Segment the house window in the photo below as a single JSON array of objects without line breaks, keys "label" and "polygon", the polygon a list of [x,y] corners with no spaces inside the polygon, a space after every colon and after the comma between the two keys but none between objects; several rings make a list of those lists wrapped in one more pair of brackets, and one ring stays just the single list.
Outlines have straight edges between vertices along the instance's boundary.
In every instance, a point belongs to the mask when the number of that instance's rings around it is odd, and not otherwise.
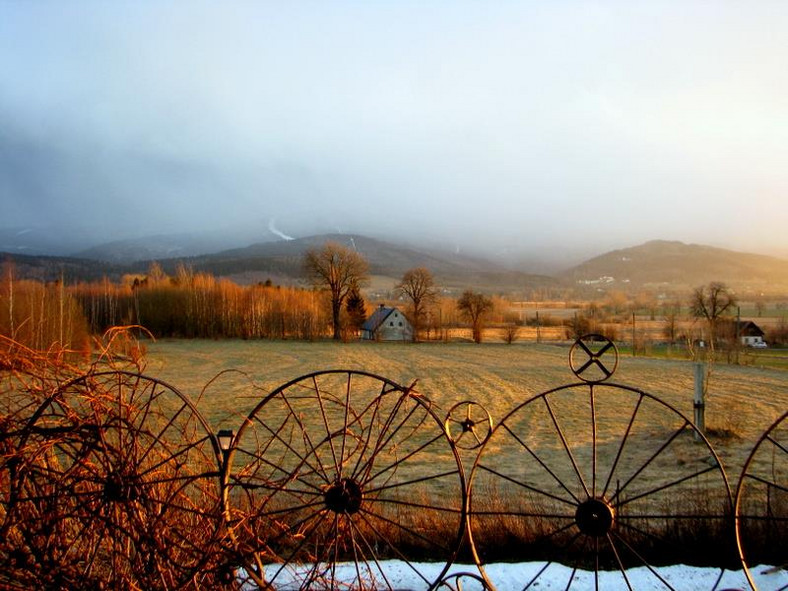
[{"label": "house window", "polygon": [[403,324],[401,321],[398,323],[400,328],[401,326],[402,328]]},{"label": "house window", "polygon": [[395,326],[394,325],[393,321],[389,323],[389,326],[391,327]]}]

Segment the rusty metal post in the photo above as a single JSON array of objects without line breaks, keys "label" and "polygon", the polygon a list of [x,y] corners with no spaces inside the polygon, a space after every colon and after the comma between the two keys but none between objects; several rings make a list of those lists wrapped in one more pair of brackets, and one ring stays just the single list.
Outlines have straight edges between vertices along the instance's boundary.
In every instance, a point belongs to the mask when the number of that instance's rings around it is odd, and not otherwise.
[{"label": "rusty metal post", "polygon": [[704,371],[704,364],[700,362],[695,362],[694,367],[694,422],[698,432],[695,433],[695,440],[701,440],[699,432],[705,435],[705,410],[704,387],[705,372]]}]

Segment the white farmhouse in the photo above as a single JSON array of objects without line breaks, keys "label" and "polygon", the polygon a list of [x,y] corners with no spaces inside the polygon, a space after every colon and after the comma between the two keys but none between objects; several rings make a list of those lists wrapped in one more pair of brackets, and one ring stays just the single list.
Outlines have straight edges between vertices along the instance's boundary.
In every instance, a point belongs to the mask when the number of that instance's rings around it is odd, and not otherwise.
[{"label": "white farmhouse", "polygon": [[367,340],[392,341],[411,341],[413,336],[413,329],[411,324],[402,312],[394,307],[387,307],[381,304],[362,326],[362,339]]},{"label": "white farmhouse", "polygon": [[765,334],[763,330],[755,323],[751,321],[738,321],[738,333],[740,337],[742,345],[757,348],[765,346],[764,338]]}]

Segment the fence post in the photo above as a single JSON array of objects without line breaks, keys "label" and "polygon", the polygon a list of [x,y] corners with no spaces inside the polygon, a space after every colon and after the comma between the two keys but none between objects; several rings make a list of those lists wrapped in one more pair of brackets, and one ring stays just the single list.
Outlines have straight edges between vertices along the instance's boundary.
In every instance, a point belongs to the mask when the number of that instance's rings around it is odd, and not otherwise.
[{"label": "fence post", "polygon": [[[696,362],[694,366],[694,420],[695,426],[699,432],[705,435],[705,411],[704,388],[704,364],[701,362]],[[701,439],[696,431],[695,436],[696,441]]]}]

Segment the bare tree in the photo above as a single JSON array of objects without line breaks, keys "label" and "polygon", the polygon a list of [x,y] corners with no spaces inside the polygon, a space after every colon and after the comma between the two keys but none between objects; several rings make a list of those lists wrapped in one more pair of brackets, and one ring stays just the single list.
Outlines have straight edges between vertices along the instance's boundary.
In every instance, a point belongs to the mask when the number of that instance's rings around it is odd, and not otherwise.
[{"label": "bare tree", "polygon": [[304,255],[303,267],[312,284],[317,288],[325,290],[329,293],[331,302],[333,339],[341,340],[341,312],[343,303],[348,294],[354,287],[358,287],[366,280],[368,272],[368,265],[366,260],[357,252],[334,242],[328,242],[320,248],[310,249]]},{"label": "bare tree", "polygon": [[493,309],[493,303],[492,299],[480,293],[476,293],[471,290],[466,290],[462,295],[457,302],[457,307],[461,314],[471,322],[472,328],[473,340],[477,343],[482,342],[482,331],[484,324],[484,316]]},{"label": "bare tree", "polygon": [[670,345],[674,345],[678,337],[679,319],[681,307],[680,302],[666,302],[662,304],[664,322],[663,335],[667,338]]},{"label": "bare tree", "polygon": [[420,267],[406,271],[401,280],[395,287],[395,293],[399,296],[406,296],[411,301],[411,320],[413,327],[413,341],[417,342],[426,312],[428,307],[436,301],[437,293],[431,272],[427,268]]},{"label": "bare tree", "polygon": [[720,319],[734,310],[738,301],[725,284],[718,282],[712,282],[705,286],[698,287],[694,290],[690,301],[690,311],[693,316],[706,321],[709,329],[709,345],[712,351],[715,345]]},{"label": "bare tree", "polygon": [[519,326],[515,323],[511,322],[506,324],[501,330],[501,335],[505,343],[510,344],[517,340],[519,334]]}]

